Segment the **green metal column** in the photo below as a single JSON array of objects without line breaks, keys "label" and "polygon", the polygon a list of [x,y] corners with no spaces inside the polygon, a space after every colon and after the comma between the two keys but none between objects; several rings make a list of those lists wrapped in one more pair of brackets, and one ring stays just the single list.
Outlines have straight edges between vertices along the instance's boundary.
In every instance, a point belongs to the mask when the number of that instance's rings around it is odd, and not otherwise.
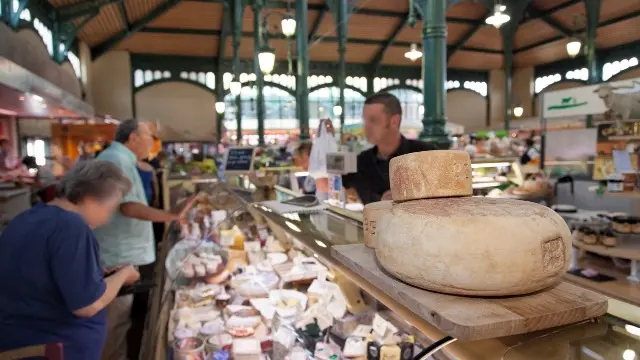
[{"label": "green metal column", "polygon": [[262,35],[268,35],[263,33],[260,18],[260,14],[262,7],[262,0],[255,0],[253,5],[254,19],[254,70],[256,77],[257,96],[256,100],[257,112],[257,129],[259,145],[264,145],[264,121],[265,114],[263,89],[264,87],[264,82],[263,75],[260,69],[258,56],[262,43]]},{"label": "green metal column", "polygon": [[339,43],[338,54],[339,52],[339,70],[338,74],[339,92],[339,105],[342,110],[340,117],[339,130],[340,136],[342,135],[346,112],[345,103],[345,98],[344,94],[346,82],[346,68],[345,59],[346,43],[348,34],[347,27],[349,15],[347,5],[347,0],[338,0],[337,3],[337,18],[338,22],[337,27],[337,31]]},{"label": "green metal column", "polygon": [[296,91],[297,95],[296,100],[296,111],[299,122],[301,140],[309,139],[309,103],[308,105],[309,91],[307,82],[309,71],[308,48],[308,37],[307,39],[308,19],[307,0],[296,0],[295,5],[295,16],[297,29],[296,34],[297,60]]},{"label": "green metal column", "polygon": [[236,99],[236,112],[237,134],[237,144],[240,145],[242,141],[242,104],[241,95],[237,95],[235,101]]},{"label": "green metal column", "polygon": [[513,66],[513,55],[514,33],[509,25],[503,29],[502,34],[504,54],[505,87],[504,127],[505,131],[509,131],[512,117],[512,88]]},{"label": "green metal column", "polygon": [[[595,41],[597,29],[599,21],[599,17],[601,2],[600,0],[584,0],[585,2],[587,17],[587,27],[585,49],[587,68],[589,73],[588,84],[595,84],[601,82],[601,74],[598,64],[596,52],[596,46]],[[590,114],[586,120],[586,127],[593,127],[593,118]]]},{"label": "green metal column", "polygon": [[505,78],[505,96],[504,119],[504,128],[508,131],[510,127],[510,123],[512,119],[512,87],[513,65],[513,55],[515,34],[519,25],[531,0],[505,0],[500,3],[508,6],[506,11],[510,16],[510,21],[503,25],[500,29],[503,41],[504,64]]},{"label": "green metal column", "polygon": [[449,144],[448,136],[445,130],[446,116],[446,91],[445,87],[447,68],[447,49],[446,38],[447,34],[446,13],[446,0],[417,0],[416,5],[422,10],[423,18],[423,58],[424,87],[423,96],[424,108],[423,129],[419,138],[431,142],[444,149],[448,148]]},{"label": "green metal column", "polygon": [[368,76],[366,78],[367,82],[367,88],[366,93],[368,96],[374,94],[373,84],[374,82],[375,74],[376,73],[372,72],[366,75]]},{"label": "green metal column", "polygon": [[[239,51],[242,33],[242,22],[244,7],[243,0],[234,0],[233,4],[233,67],[232,71],[236,81],[239,80],[240,71],[239,66]],[[242,143],[242,118],[241,99],[241,95],[237,95],[235,100],[236,102],[236,112],[237,134],[237,144]]]}]

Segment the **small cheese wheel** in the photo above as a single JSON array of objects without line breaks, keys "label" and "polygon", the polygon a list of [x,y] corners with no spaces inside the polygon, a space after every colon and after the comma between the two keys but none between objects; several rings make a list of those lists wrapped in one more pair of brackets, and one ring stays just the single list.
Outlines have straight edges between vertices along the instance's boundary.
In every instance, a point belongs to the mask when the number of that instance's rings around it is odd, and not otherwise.
[{"label": "small cheese wheel", "polygon": [[375,248],[376,235],[377,225],[377,221],[380,214],[388,212],[392,206],[392,201],[381,201],[368,204],[364,206],[363,215],[363,221],[364,243],[367,247]]},{"label": "small cheese wheel", "polygon": [[393,200],[398,202],[411,200],[448,197],[472,196],[471,160],[467,152],[451,150],[433,150],[429,151],[407,154],[393,158],[390,162],[390,187]]}]

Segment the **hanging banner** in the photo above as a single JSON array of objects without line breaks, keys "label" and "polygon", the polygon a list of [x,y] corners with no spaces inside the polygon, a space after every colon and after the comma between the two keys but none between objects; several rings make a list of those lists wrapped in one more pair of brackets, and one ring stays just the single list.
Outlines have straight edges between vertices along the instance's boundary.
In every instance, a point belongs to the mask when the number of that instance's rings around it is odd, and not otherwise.
[{"label": "hanging banner", "polygon": [[627,119],[640,119],[640,78],[625,80],[562,90],[554,91],[543,93],[543,118],[573,117],[599,114],[603,114],[608,111],[612,111],[621,116],[628,116]]}]

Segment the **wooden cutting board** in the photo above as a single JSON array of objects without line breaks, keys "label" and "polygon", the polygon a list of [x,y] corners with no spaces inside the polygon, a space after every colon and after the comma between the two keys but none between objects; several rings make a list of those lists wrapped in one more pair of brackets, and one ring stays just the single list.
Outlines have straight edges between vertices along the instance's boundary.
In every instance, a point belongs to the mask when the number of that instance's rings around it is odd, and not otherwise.
[{"label": "wooden cutting board", "polygon": [[332,256],[339,262],[362,277],[419,317],[451,336],[461,340],[479,340],[525,333],[578,322],[605,314],[607,310],[607,298],[596,293],[565,282],[543,291],[523,296],[488,298],[468,297],[449,295],[427,291],[404,283],[387,274],[378,263],[373,249],[368,248],[361,244],[337,245],[332,247]]}]

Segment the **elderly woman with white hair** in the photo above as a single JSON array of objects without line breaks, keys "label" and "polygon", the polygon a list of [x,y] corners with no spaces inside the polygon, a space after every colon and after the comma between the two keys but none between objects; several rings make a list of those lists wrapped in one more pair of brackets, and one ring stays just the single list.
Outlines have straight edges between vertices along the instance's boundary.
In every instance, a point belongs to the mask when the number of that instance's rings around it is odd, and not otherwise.
[{"label": "elderly woman with white hair", "polygon": [[135,283],[139,278],[137,270],[130,265],[119,268],[105,278],[99,259],[99,249],[93,229],[106,223],[120,203],[121,199],[131,188],[131,183],[116,165],[108,161],[92,160],[77,164],[59,181],[57,198],[46,204],[40,204],[20,214],[10,222],[0,237],[0,329],[0,352],[34,345],[62,343],[65,360],[99,360],[106,336],[106,307],[116,297],[122,286]]}]

